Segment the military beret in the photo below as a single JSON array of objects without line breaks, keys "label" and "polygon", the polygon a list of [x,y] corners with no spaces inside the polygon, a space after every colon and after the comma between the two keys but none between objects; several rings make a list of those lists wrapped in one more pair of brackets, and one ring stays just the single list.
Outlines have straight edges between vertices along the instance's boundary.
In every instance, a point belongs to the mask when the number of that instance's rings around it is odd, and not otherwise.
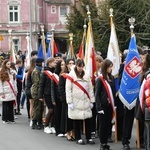
[{"label": "military beret", "polygon": [[42,58],[37,58],[36,61],[36,63],[40,63],[44,62],[44,59]]},{"label": "military beret", "polygon": [[55,52],[54,57],[61,57],[63,55],[60,53],[56,53]]}]

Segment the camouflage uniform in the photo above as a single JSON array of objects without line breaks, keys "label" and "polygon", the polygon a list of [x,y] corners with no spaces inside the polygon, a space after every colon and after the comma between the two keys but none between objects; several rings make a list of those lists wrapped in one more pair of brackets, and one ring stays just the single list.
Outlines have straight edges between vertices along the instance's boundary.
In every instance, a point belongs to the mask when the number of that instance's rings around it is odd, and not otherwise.
[{"label": "camouflage uniform", "polygon": [[43,102],[39,100],[38,93],[39,88],[39,84],[41,73],[41,71],[39,69],[35,68],[32,73],[31,76],[32,83],[31,90],[31,95],[34,100],[33,111],[33,117],[32,115],[33,121],[33,126],[31,127],[35,128],[36,127],[32,127],[36,124],[36,120],[37,121],[40,129],[42,125],[42,117],[44,106]]}]

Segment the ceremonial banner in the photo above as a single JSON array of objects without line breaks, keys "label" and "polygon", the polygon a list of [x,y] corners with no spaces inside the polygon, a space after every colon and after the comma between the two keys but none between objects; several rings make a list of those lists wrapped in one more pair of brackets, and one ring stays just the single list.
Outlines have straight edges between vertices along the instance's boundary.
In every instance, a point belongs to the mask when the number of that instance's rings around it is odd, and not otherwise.
[{"label": "ceremonial banner", "polygon": [[135,106],[137,97],[138,97],[139,92],[140,88],[140,84],[139,79],[142,67],[141,60],[140,62],[140,57],[137,49],[135,35],[133,34],[130,41],[129,47],[129,51],[127,55],[126,62],[125,64],[123,73],[120,86],[119,95],[120,100],[121,100],[126,107],[130,110]]},{"label": "ceremonial banner", "polygon": [[15,54],[16,56],[15,52],[16,52],[14,44],[12,37],[10,37],[9,41],[10,55],[10,61],[16,63],[16,57]]},{"label": "ceremonial banner", "polygon": [[48,44],[48,48],[46,56],[46,60],[52,56],[51,45],[51,39],[50,42]]},{"label": "ceremonial banner", "polygon": [[111,31],[109,44],[107,54],[107,58],[113,62],[113,64],[112,75],[113,75],[115,79],[115,83],[116,91],[120,90],[119,89],[119,77],[118,79],[120,64],[120,54],[119,50],[118,41],[116,33],[115,26],[111,17]]},{"label": "ceremonial banner", "polygon": [[31,52],[30,41],[30,37],[28,36],[26,36],[27,48],[27,53],[26,57],[25,66],[26,67],[30,65],[30,61],[31,57],[30,59]]},{"label": "ceremonial banner", "polygon": [[86,35],[86,31],[84,31],[82,41],[80,45],[78,56],[80,59],[84,59],[84,55],[85,47]]},{"label": "ceremonial banner", "polygon": [[44,60],[44,53],[43,52],[42,43],[41,43],[38,50],[38,55],[36,55],[40,58],[43,58]]},{"label": "ceremonial banner", "polygon": [[56,43],[54,39],[54,35],[53,34],[50,44],[51,42],[51,57],[54,57],[54,54],[58,53],[58,51]]},{"label": "ceremonial banner", "polygon": [[93,81],[94,84],[96,69],[96,63],[95,54],[95,50],[93,36],[91,21],[88,23],[88,28],[86,41],[85,54],[84,60],[85,62],[85,69],[87,73],[89,73],[90,76],[92,81]]}]

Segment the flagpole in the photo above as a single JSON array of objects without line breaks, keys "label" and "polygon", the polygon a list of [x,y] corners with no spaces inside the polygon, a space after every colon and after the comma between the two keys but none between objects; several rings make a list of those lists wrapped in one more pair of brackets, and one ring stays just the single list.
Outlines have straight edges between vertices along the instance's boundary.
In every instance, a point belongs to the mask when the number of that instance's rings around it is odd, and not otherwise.
[{"label": "flagpole", "polygon": [[[115,125],[114,123],[115,129],[115,142],[118,143],[118,137],[117,134],[118,136],[117,129],[117,113],[116,109],[118,108],[115,108]],[[109,11],[110,11],[110,16],[109,14],[110,19],[110,23],[111,29],[112,30],[113,16],[113,9],[111,7]]]},{"label": "flagpole", "polygon": [[26,63],[26,67],[30,65],[30,64],[31,54],[30,56],[31,52],[31,51],[30,47],[31,49],[30,44],[30,39],[28,31],[26,34],[27,35],[26,38],[27,46],[27,50]]},{"label": "flagpole", "polygon": [[72,60],[73,58],[73,44],[72,46],[73,38],[73,33],[69,33],[70,46],[70,54]]},{"label": "flagpole", "polygon": [[51,45],[52,49],[51,53],[51,57],[54,57],[54,30],[55,24],[51,24],[52,30],[51,28],[52,34]]},{"label": "flagpole", "polygon": [[8,30],[9,34],[9,51],[11,52],[12,39],[12,30],[10,29]]},{"label": "flagpole", "polygon": [[41,25],[40,28],[41,28],[42,36],[41,35],[42,42],[42,46],[44,58],[44,63],[46,60],[46,49],[45,40],[44,29],[44,25]]},{"label": "flagpole", "polygon": [[86,23],[86,19],[84,19],[84,23],[83,27],[84,31],[82,40],[82,44],[83,46],[82,47],[83,51],[82,54],[83,52],[82,57],[84,57],[85,53],[85,47],[86,35],[87,27]]},{"label": "flagpole", "polygon": [[[136,127],[137,141],[137,148],[140,149],[140,141],[139,128],[139,122],[136,118]],[[131,17],[130,19],[129,17],[129,21],[128,19],[130,26],[131,36],[131,38],[134,33],[134,28],[135,18]]]}]

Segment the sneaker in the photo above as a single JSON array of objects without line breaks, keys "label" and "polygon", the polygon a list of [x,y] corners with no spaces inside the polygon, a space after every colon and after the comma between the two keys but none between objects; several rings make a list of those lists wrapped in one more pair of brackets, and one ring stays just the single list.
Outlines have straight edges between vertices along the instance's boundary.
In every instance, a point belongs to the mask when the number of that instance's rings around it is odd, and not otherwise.
[{"label": "sneaker", "polygon": [[49,127],[45,127],[44,130],[44,132],[48,134],[52,133],[51,129]]},{"label": "sneaker", "polygon": [[94,144],[96,143],[92,140],[94,139],[87,139],[86,143],[89,144],[93,145]]},{"label": "sneaker", "polygon": [[6,121],[1,122],[4,124],[8,124],[10,122]]},{"label": "sneaker", "polygon": [[34,121],[30,120],[29,126],[32,127],[33,122]]},{"label": "sneaker", "polygon": [[14,119],[17,119],[19,117],[15,116],[14,115]]},{"label": "sneaker", "polygon": [[64,134],[59,134],[56,136],[60,137],[64,137]]},{"label": "sneaker", "polygon": [[51,129],[51,133],[54,134],[56,133],[55,128],[53,127],[49,128]]},{"label": "sneaker", "polygon": [[83,145],[86,143],[81,139],[79,140],[78,141],[77,139],[76,144]]}]

